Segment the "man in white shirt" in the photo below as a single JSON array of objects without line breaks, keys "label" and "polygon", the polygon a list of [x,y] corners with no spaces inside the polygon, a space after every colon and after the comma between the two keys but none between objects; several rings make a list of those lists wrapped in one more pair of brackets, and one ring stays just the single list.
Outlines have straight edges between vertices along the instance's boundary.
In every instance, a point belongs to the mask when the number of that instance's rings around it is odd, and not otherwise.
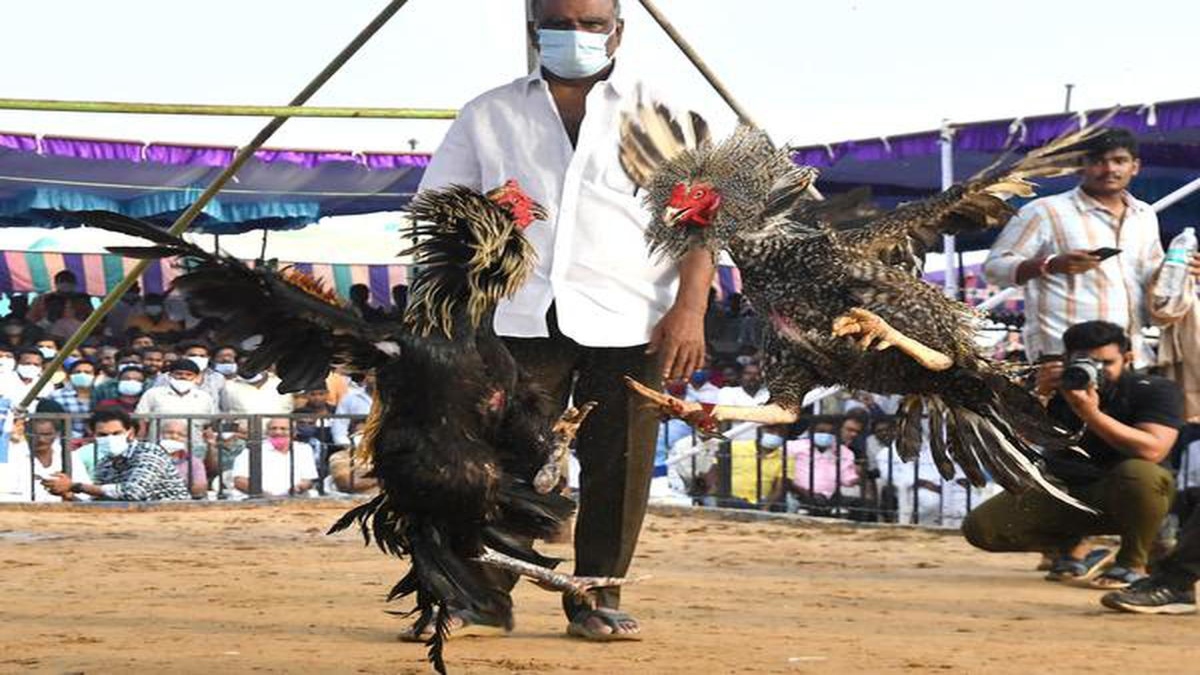
[{"label": "man in white shirt", "polygon": [[226,379],[220,407],[223,412],[245,414],[290,414],[294,406],[291,394],[282,394],[278,392],[278,387],[281,383],[280,379],[267,370],[250,377],[235,376]]},{"label": "man in white shirt", "polygon": [[[723,387],[718,391],[716,405],[729,406],[758,406],[765,405],[771,396],[764,385],[760,365],[754,361],[740,366],[738,371],[739,385]],[[740,423],[736,426],[747,428],[739,433],[726,436],[733,441],[755,440],[757,436],[758,425]]]},{"label": "man in white shirt", "polygon": [[1137,366],[1153,364],[1152,354],[1141,338],[1141,328],[1149,323],[1148,288],[1164,258],[1157,217],[1151,206],[1131,196],[1127,188],[1140,169],[1136,139],[1125,129],[1110,129],[1094,142],[1085,161],[1080,185],[1071,191],[1029,202],[1005,227],[992,248],[983,268],[988,281],[1003,287],[1023,286],[1026,318],[1023,331],[1026,354],[1034,362],[1063,354],[1062,335],[1071,326],[1094,319],[1119,324],[1133,340]]},{"label": "man in white shirt", "polygon": [[[63,502],[65,497],[51,494],[41,481],[64,471],[63,454],[60,431],[55,421],[46,419],[34,419],[19,425],[10,438],[7,450],[7,461],[0,465],[0,501],[37,502]],[[91,478],[79,451],[69,451],[72,481],[90,482]],[[33,458],[29,457],[31,444],[33,449]]]},{"label": "man in white shirt", "polygon": [[[167,386],[150,388],[143,393],[135,410],[136,414],[170,413],[184,419],[190,414],[211,414],[217,412],[216,402],[209,393],[197,387],[197,383],[200,377],[200,368],[189,358],[181,358],[171,364],[167,377]],[[192,423],[191,444],[195,447],[201,446],[204,441],[202,436],[205,420],[197,420]],[[157,425],[152,423],[149,427],[146,438],[158,438]]]},{"label": "man in white shirt", "polygon": [[[524,231],[538,253],[537,266],[524,286],[497,307],[493,326],[520,364],[565,407],[568,398],[599,403],[579,433],[577,454],[581,467],[581,496],[575,536],[575,573],[582,575],[623,575],[629,566],[644,514],[652,472],[656,425],[651,410],[632,398],[621,379],[627,374],[658,390],[664,376],[687,376],[703,363],[703,318],[714,269],[710,255],[700,250],[678,265],[649,257],[644,234],[650,218],[618,160],[620,114],[636,105],[639,89],[630,65],[613,61],[624,26],[615,0],[534,0],[529,34],[540,55],[541,66],[532,74],[488,92],[465,105],[427,169],[421,187],[428,190],[459,184],[485,192],[513,178],[552,215]],[[594,611],[576,599],[563,598],[571,635],[595,639],[632,638],[640,630],[636,619],[618,612],[619,588],[598,590]],[[506,602],[515,577],[492,574],[499,602]],[[457,613],[452,628],[487,622],[488,617],[467,617]]]},{"label": "man in white shirt", "polygon": [[[268,437],[263,440],[261,448],[261,486],[263,495],[272,496],[305,495],[311,490],[318,476],[312,447],[305,443],[293,440],[291,436],[291,427],[288,418],[278,418],[269,420],[266,433]],[[250,449],[246,448],[235,460],[232,471],[234,486],[237,490],[248,494],[250,490]]]}]

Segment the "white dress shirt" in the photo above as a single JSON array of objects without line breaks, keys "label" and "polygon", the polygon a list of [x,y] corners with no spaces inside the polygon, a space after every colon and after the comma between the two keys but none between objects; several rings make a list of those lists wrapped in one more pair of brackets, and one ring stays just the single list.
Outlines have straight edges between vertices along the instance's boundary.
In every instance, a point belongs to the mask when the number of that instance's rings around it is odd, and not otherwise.
[{"label": "white dress shirt", "polygon": [[[261,486],[263,494],[271,496],[286,496],[294,485],[302,480],[315,481],[318,477],[313,448],[305,442],[294,441],[291,446],[291,452],[275,450],[269,441],[263,440],[261,448]],[[244,477],[248,479],[250,475],[250,453],[248,447],[236,457],[232,469],[233,477]],[[292,466],[291,456],[294,456],[294,470]]]},{"label": "white dress shirt", "polygon": [[647,343],[652,329],[674,302],[678,280],[676,262],[651,260],[644,235],[650,219],[633,184],[618,163],[620,111],[632,108],[637,99],[637,83],[617,64],[608,80],[597,83],[586,97],[587,111],[573,149],[544,78],[537,72],[490,91],[465,104],[424,174],[420,189],[440,189],[456,183],[485,192],[513,179],[549,211],[549,220],[534,223],[525,230],[539,257],[528,282],[511,298],[500,301],[495,315],[494,328],[499,335],[518,337],[548,337],[546,313],[554,302],[560,331],[581,345],[595,347],[626,347]]},{"label": "white dress shirt", "polygon": [[1150,281],[1164,258],[1157,217],[1152,207],[1125,192],[1126,212],[1121,221],[1079,187],[1068,192],[1039,199],[1024,206],[1002,231],[983,266],[988,281],[1004,287],[1016,285],[1016,269],[1023,261],[1066,253],[1073,250],[1093,250],[1103,247],[1119,248],[1122,252],[1103,261],[1097,269],[1076,275],[1049,274],[1031,279],[1024,284],[1026,321],[1023,330],[1026,352],[1031,361],[1045,354],[1063,353],[1062,334],[1070,326],[1090,320],[1104,320],[1124,327],[1131,338],[1139,367],[1154,362],[1139,332],[1150,320],[1147,297]]}]

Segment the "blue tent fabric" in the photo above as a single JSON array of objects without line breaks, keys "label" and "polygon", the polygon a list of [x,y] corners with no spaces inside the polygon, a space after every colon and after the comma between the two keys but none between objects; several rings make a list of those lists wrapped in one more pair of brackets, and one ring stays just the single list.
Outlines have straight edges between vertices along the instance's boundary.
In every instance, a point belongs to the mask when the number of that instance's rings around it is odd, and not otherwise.
[{"label": "blue tent fabric", "polygon": [[[140,142],[0,133],[0,226],[73,227],[72,211],[106,209],[165,225],[173,221],[232,160],[237,148]],[[328,216],[403,210],[414,195],[429,157],[423,154],[261,149],[205,209],[195,224],[195,231],[229,235],[256,229],[296,229]]]}]

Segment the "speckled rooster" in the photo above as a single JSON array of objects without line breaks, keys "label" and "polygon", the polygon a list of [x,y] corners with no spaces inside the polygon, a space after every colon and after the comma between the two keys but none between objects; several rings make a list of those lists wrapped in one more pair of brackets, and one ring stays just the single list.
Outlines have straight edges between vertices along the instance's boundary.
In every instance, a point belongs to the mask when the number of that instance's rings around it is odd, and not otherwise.
[{"label": "speckled rooster", "polygon": [[151,225],[107,212],[80,213],[84,223],[152,240],[150,247],[113,247],[114,253],[143,258],[182,256],[187,271],[173,282],[195,315],[219,319],[222,340],[237,342],[258,334],[263,340],[242,365],[242,372],[259,372],[274,364],[284,393],[323,386],[332,364],[376,375],[375,400],[360,446],[382,488],[380,495],[348,512],[330,531],[340,531],[357,522],[368,542],[373,538],[382,551],[411,560],[411,569],[388,594],[388,600],[413,595],[416,601],[414,634],[430,633],[429,656],[438,672],[444,672],[443,649],[451,611],[467,611],[511,624],[511,607],[496,603],[482,577],[480,565],[492,565],[534,578],[541,585],[582,595],[593,587],[621,583],[620,579],[575,578],[551,571],[557,561],[534,552],[532,540],[553,535],[573,511],[573,503],[557,491],[566,448],[590,406],[558,416],[549,398],[526,378],[490,325],[495,302],[517,290],[530,272],[536,255],[521,230],[547,215],[512,181],[486,195],[461,187],[421,193],[409,207],[420,242],[411,251],[419,270],[402,323],[368,324],[318,282],[291,269],[251,268],[233,258],[214,255]]},{"label": "speckled rooster", "polygon": [[916,457],[923,443],[923,417],[928,417],[928,442],[941,475],[950,480],[956,462],[975,485],[983,485],[987,472],[1008,490],[1019,491],[1035,486],[1068,502],[1078,503],[1044,479],[1036,465],[1037,447],[1066,447],[1073,439],[1049,420],[1035,398],[1011,380],[1005,368],[983,356],[974,341],[978,318],[968,306],[948,298],[919,277],[924,254],[942,235],[1004,224],[1014,211],[1005,198],[1033,195],[1032,179],[1076,172],[1093,128],[1066,135],[1016,161],[1001,160],[973,178],[938,195],[870,218],[866,223],[848,230],[832,226],[843,203],[811,201],[805,193],[818,174],[814,168],[794,165],[787,149],[775,147],[763,131],[743,126],[722,142],[713,142],[702,119],[694,115],[676,117],[664,106],[642,104],[623,120],[621,159],[627,174],[645,191],[644,200],[654,219],[647,236],[652,251],[677,259],[695,247],[728,251],[741,271],[744,294],[767,321],[764,372],[772,399],[763,407],[704,406],[674,399],[630,381],[630,385],[671,413],[711,432],[719,421],[795,422],[807,391],[830,385],[887,394],[904,394],[898,451],[907,461]]}]

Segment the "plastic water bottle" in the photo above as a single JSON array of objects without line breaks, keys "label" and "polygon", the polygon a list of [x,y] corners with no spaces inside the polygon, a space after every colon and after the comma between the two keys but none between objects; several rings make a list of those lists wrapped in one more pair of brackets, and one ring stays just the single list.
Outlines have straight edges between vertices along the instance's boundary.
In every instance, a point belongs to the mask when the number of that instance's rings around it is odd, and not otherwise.
[{"label": "plastic water bottle", "polygon": [[1162,266],[1155,294],[1158,298],[1165,299],[1174,298],[1182,293],[1188,272],[1188,266],[1193,254],[1197,249],[1197,240],[1194,227],[1187,227],[1171,241]]}]

